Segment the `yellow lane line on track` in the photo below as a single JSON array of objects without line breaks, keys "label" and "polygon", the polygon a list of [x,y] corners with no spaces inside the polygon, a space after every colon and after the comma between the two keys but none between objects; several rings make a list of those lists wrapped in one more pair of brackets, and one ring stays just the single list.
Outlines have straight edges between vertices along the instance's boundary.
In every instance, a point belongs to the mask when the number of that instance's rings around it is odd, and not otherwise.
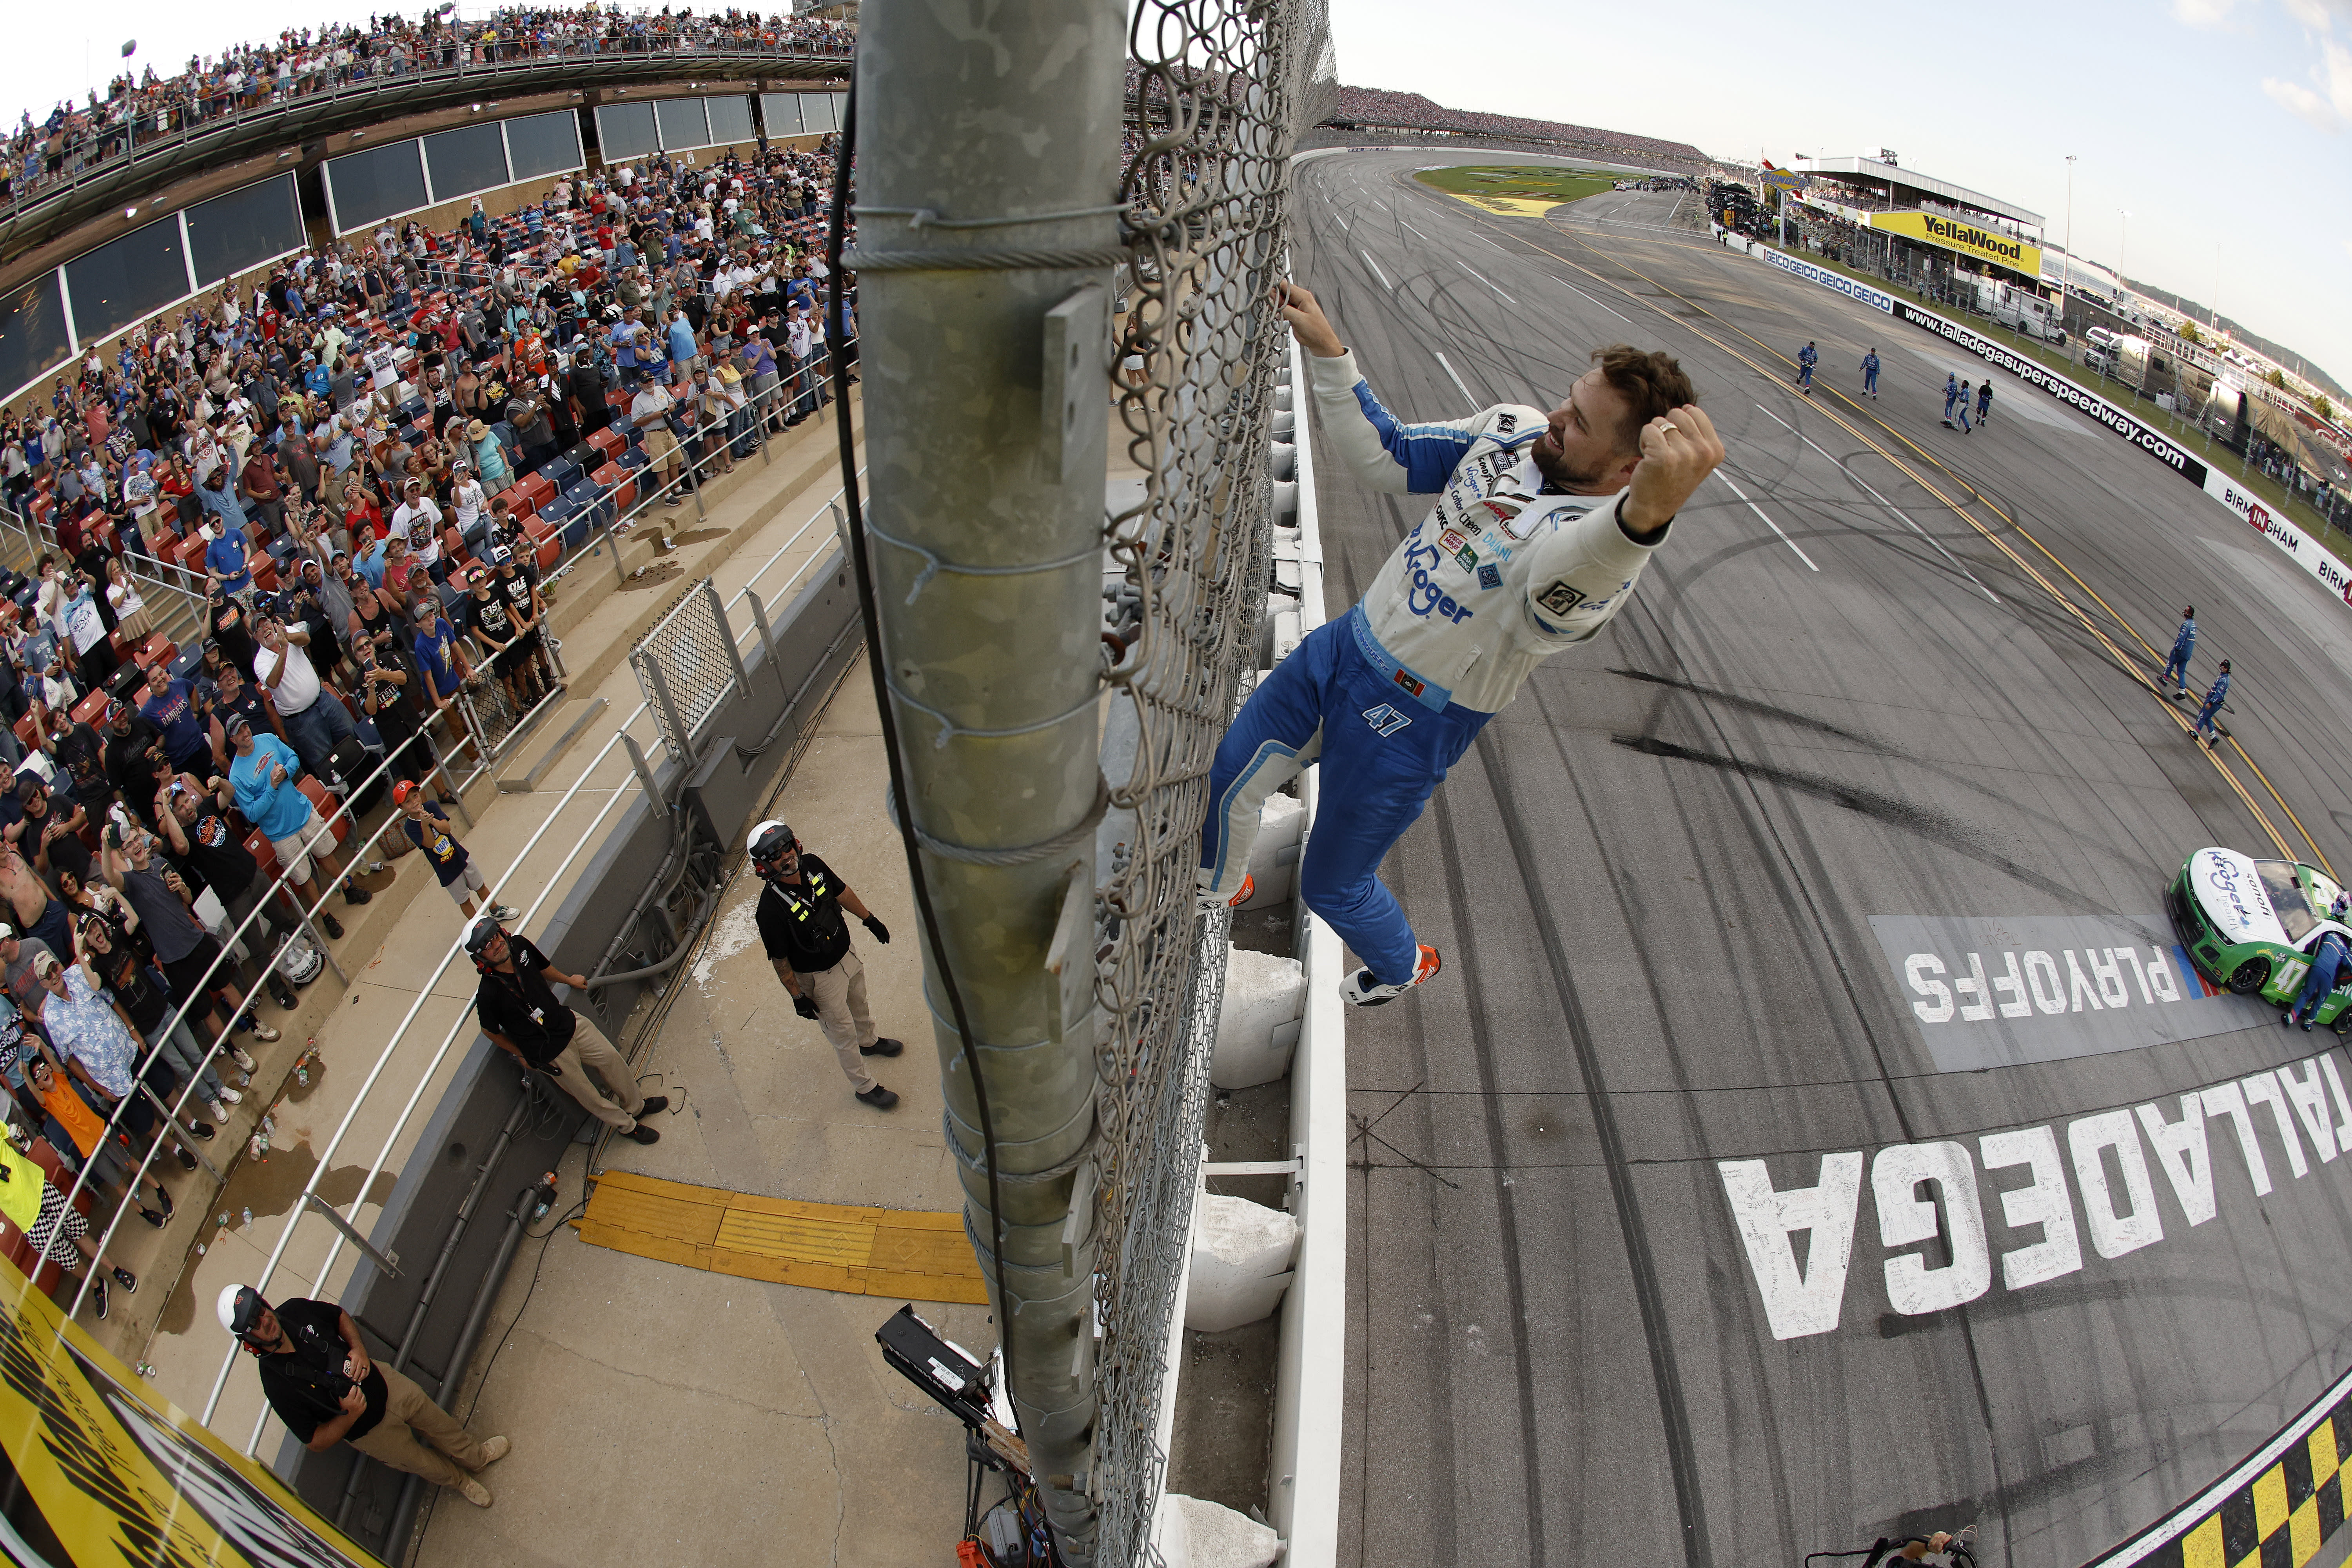
[{"label": "yellow lane line on track", "polygon": [[[2163,697],[2160,687],[2101,629],[2088,614],[1990,529],[1894,452],[1826,405],[1813,404],[1817,411],[1884,458],[1965,521],[2074,618],[2107,653],[2117,668],[2143,687],[2180,730],[2194,738],[2194,723]],[[2154,647],[2039,539],[1932,454],[1879,418],[1864,415],[1955,482],[2029,542],[2105,610],[2123,631],[2155,658]],[[1779,384],[1780,379],[1749,356],[1601,273],[1507,228],[1489,224],[1495,232],[1562,263],[1658,314]],[[2296,858],[2289,844],[2239,777],[2216,752],[2198,742],[2197,747],[2250,812],[2283,858]],[[1766,353],[1793,366],[1790,357],[1618,257],[1615,263],[1754,343]],[[2233,736],[2230,743],[2295,826],[2321,867],[2334,878],[2334,868],[2272,783]],[[1549,226],[1585,248],[1601,254],[1596,246],[1547,220]]]}]

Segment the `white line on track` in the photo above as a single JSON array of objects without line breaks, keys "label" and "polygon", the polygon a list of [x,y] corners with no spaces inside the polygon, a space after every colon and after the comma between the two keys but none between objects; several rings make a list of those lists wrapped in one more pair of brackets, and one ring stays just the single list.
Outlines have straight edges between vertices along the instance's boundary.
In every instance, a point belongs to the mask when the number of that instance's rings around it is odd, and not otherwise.
[{"label": "white line on track", "polygon": [[1394,289],[1378,267],[1366,253],[1360,250],[1360,256],[1385,289],[1393,292]]},{"label": "white line on track", "polygon": [[1435,243],[1430,240],[1429,237],[1400,218],[1399,223],[1400,226],[1412,233],[1427,243]]},{"label": "white line on track", "polygon": [[1800,430],[1762,405],[1756,405],[1759,410],[1798,437],[1801,441],[1829,460],[1890,513],[1898,519],[1934,548],[1996,605],[2001,602],[1962,563],[1908,516]]},{"label": "white line on track", "polygon": [[1466,273],[1505,300],[1516,306],[1518,302],[1506,292],[1465,264],[1459,262],[1457,258],[1456,264]]},{"label": "white line on track", "polygon": [[1442,352],[1437,352],[1434,357],[1461,392],[1475,415],[1485,406],[1475,397]]},{"label": "white line on track", "polygon": [[1608,313],[1631,325],[1630,318],[1624,316],[1589,293],[1563,280],[1559,280],[1562,287],[1585,299]]},{"label": "white line on track", "polygon": [[1809,568],[1818,573],[1820,568],[1803,550],[1730,479],[1727,473],[1718,468],[1716,474],[1734,493],[1787,544]]}]

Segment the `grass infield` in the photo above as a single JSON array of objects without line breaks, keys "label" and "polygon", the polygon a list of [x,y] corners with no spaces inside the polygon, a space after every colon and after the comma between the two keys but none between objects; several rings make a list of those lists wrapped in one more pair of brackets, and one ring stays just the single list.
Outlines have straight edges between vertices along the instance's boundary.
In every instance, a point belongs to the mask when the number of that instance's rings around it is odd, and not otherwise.
[{"label": "grass infield", "polygon": [[1452,195],[1520,200],[1542,199],[1559,203],[1571,202],[1594,194],[1613,189],[1623,174],[1542,165],[1478,165],[1422,171],[1414,177],[1431,187]]}]

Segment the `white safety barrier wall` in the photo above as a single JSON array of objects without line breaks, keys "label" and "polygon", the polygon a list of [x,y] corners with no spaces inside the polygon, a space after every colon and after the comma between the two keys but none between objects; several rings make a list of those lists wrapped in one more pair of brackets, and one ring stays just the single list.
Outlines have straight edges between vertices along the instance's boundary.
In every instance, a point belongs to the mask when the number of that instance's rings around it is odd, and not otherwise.
[{"label": "white safety barrier wall", "polygon": [[[1344,967],[1341,941],[1329,926],[1307,909],[1294,889],[1305,984],[1305,1010],[1291,1065],[1291,1152],[1299,1164],[1292,1178],[1290,1210],[1299,1227],[1290,1287],[1284,1299],[1268,1478],[1268,1519],[1284,1539],[1286,1568],[1328,1568],[1336,1562],[1341,1469],[1346,1263],[1346,1063],[1344,1008],[1337,989]],[[1324,622],[1324,552],[1320,542],[1309,416],[1312,400],[1299,351],[1294,342],[1288,357],[1295,417],[1297,542],[1276,548],[1277,563],[1294,552],[1300,574],[1300,636]],[[1305,809],[1305,837],[1312,837],[1321,770],[1310,767],[1299,774],[1298,794]]]}]

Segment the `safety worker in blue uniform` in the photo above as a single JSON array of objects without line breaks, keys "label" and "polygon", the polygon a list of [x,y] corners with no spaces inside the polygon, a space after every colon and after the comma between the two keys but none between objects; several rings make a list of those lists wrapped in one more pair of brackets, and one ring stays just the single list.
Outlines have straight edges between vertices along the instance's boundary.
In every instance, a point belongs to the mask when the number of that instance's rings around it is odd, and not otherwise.
[{"label": "safety worker in blue uniform", "polygon": [[2193,653],[2197,632],[2193,606],[2184,607],[2184,618],[2179,626],[2160,681],[2171,681],[2175,686],[2174,700],[2187,696],[2185,679],[2187,668]]},{"label": "safety worker in blue uniform", "polygon": [[2218,676],[2206,695],[2192,731],[2192,738],[2204,740],[2210,749],[2218,749],[2219,732],[2217,715],[2223,706],[2231,683],[2231,662],[2225,659],[2220,662]]},{"label": "safety worker in blue uniform", "polygon": [[1880,362],[1874,345],[1860,363],[1860,367],[1864,375],[1865,395],[1874,399],[1878,396],[1876,388],[1880,367]]},{"label": "safety worker in blue uniform", "polygon": [[1797,356],[1799,366],[1797,384],[1800,389],[1810,395],[1812,390],[1812,376],[1820,356],[1815,342],[1810,340]]},{"label": "safety worker in blue uniform", "polygon": [[1346,787],[1326,789],[1300,868],[1301,895],[1363,961],[1339,990],[1355,1005],[1380,1005],[1437,973],[1439,953],[1420,943],[1376,869],[1454,762],[1546,657],[1591,638],[1623,605],[1677,511],[1724,458],[1723,447],[1680,367],[1668,356],[1618,344],[1601,351],[1555,409],[1498,404],[1463,420],[1406,425],[1381,405],[1311,292],[1286,283],[1276,295],[1306,355],[1320,428],[1358,480],[1383,492],[1437,495],[1436,506],[1392,552],[1357,606],[1318,629],[1257,685],[1214,755],[1199,877],[1203,909],[1233,900],[1244,887],[1263,801],[1310,761],[1330,763]]},{"label": "safety worker in blue uniform", "polygon": [[[2342,971],[2352,959],[2352,950],[2341,931],[2331,930],[2325,933],[2314,947],[2309,973],[2300,994],[2281,1021],[2284,1024],[2297,1024],[2307,1032],[2312,1026],[2320,1007],[2337,984]],[[2341,920],[2340,910],[2330,917]]]},{"label": "safety worker in blue uniform", "polygon": [[1961,395],[1961,387],[1956,374],[1948,372],[1944,394],[1945,399],[1942,424],[1948,427],[1952,427],[1952,417],[1955,406]]}]

